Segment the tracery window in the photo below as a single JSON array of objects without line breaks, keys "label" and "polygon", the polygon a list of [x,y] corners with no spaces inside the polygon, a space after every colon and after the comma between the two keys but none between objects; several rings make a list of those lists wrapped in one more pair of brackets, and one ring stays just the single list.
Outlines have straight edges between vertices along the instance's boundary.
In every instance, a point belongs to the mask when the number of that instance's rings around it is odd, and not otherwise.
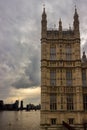
[{"label": "tracery window", "polygon": [[74,108],[73,98],[73,94],[67,94],[67,110],[73,110]]},{"label": "tracery window", "polygon": [[57,108],[57,98],[56,94],[52,93],[50,95],[50,110],[56,110]]},{"label": "tracery window", "polygon": [[56,60],[56,47],[50,47],[50,60]]},{"label": "tracery window", "polygon": [[51,86],[55,86],[56,84],[56,70],[50,70],[50,84]]},{"label": "tracery window", "polygon": [[70,69],[66,70],[66,84],[67,86],[71,86],[72,84],[72,70],[68,70]]},{"label": "tracery window", "polygon": [[72,58],[72,51],[71,46],[67,46],[66,49],[66,60],[71,60]]}]

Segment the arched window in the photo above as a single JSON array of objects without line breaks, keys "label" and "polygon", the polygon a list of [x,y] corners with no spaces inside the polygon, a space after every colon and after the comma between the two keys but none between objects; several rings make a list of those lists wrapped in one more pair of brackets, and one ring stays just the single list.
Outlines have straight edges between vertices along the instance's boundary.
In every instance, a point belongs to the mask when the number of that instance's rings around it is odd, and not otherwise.
[{"label": "arched window", "polygon": [[50,47],[50,60],[56,60],[56,47],[54,46],[52,47]]}]

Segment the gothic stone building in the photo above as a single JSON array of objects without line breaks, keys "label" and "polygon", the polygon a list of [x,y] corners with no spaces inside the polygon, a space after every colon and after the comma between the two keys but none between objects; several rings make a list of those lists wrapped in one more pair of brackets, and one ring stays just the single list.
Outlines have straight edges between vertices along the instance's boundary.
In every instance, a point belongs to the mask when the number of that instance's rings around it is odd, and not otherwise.
[{"label": "gothic stone building", "polygon": [[64,30],[62,28],[62,22],[60,18],[59,22],[59,26],[58,29],[47,29],[47,16],[44,7],[42,15],[41,28],[41,129],[44,130],[63,130],[67,129],[72,130],[76,129],[77,130],[81,130],[86,129],[87,117],[87,66],[87,62],[85,52],[83,52],[83,55],[81,59],[80,44],[80,39],[79,22],[79,18],[76,7],[75,9],[73,25],[73,29],[69,28],[70,29]]}]

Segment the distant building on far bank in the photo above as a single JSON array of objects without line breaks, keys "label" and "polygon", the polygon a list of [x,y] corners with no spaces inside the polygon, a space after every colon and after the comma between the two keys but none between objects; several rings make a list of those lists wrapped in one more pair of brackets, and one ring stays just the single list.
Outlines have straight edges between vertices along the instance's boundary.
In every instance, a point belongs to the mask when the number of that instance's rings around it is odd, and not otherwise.
[{"label": "distant building on far bank", "polygon": [[23,110],[23,101],[22,99],[20,106],[20,110]]},{"label": "distant building on far bank", "polygon": [[63,28],[61,18],[59,21],[59,25],[58,29],[47,29],[47,16],[44,7],[42,15],[41,28],[41,126],[42,130],[66,130],[64,129],[71,130],[80,130],[87,129],[87,78],[87,61],[85,51],[83,53],[82,60],[81,58],[81,54],[80,47],[81,43],[80,39],[79,22],[79,18],[76,7],[75,9],[73,25],[73,28],[69,27],[69,29],[65,30]]},{"label": "distant building on far bank", "polygon": [[3,110],[4,103],[3,100],[0,100],[0,110]]},{"label": "distant building on far bank", "polygon": [[19,101],[17,100],[16,99],[15,103],[9,104],[4,104],[3,100],[0,100],[0,110],[19,110]]}]

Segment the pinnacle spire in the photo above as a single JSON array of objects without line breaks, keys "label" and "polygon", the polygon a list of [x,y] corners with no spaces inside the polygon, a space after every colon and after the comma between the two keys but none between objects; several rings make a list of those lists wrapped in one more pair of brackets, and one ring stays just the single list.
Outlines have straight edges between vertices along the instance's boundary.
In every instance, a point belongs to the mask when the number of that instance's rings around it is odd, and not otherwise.
[{"label": "pinnacle spire", "polygon": [[43,8],[42,19],[46,19],[46,15],[45,8],[45,4],[43,4]]},{"label": "pinnacle spire", "polygon": [[77,8],[75,4],[75,8],[74,19],[77,18],[78,20],[78,17]]},{"label": "pinnacle spire", "polygon": [[59,20],[59,24],[62,24],[61,17]]},{"label": "pinnacle spire", "polygon": [[79,20],[78,16],[79,18],[77,11],[76,5],[75,4],[75,8],[74,19],[73,26],[74,30],[74,34],[77,35],[78,35],[79,38]]},{"label": "pinnacle spire", "polygon": [[59,31],[62,31],[62,22],[60,17],[59,22]]},{"label": "pinnacle spire", "polygon": [[42,38],[46,38],[47,26],[47,16],[45,10],[45,4],[43,4],[43,11],[42,15],[41,28],[42,26],[41,30],[42,34]]},{"label": "pinnacle spire", "polygon": [[84,50],[83,52],[82,61],[85,62],[86,60],[86,55]]},{"label": "pinnacle spire", "polygon": [[75,12],[77,12],[77,9],[75,4]]},{"label": "pinnacle spire", "polygon": [[45,4],[43,4],[43,11],[45,14]]},{"label": "pinnacle spire", "polygon": [[62,38],[62,22],[60,17],[59,22],[59,37]]},{"label": "pinnacle spire", "polygon": [[71,30],[71,25],[69,23],[69,30]]}]

